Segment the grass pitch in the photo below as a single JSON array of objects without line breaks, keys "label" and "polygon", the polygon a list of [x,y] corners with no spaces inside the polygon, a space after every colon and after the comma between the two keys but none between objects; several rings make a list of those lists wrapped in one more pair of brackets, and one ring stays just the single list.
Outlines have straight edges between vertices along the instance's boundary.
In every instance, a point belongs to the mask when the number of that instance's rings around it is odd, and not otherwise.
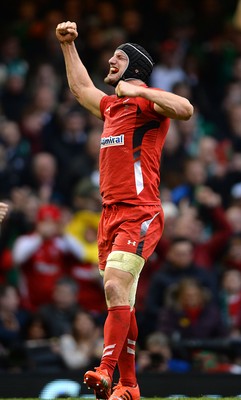
[{"label": "grass pitch", "polygon": [[[241,397],[240,396],[232,397],[226,397],[218,396],[214,395],[214,396],[191,397],[181,396],[176,396],[162,397],[164,398],[157,397],[147,398],[142,397],[143,400],[183,400],[181,399],[190,400],[211,400],[219,398],[219,399],[224,400],[237,400],[241,399]],[[79,396],[81,397],[74,398],[70,397],[51,399],[48,400],[64,400],[62,399],[71,400],[90,400],[90,398],[94,398],[94,396],[85,397]],[[40,400],[40,398],[1,398],[0,396],[0,400]]]}]

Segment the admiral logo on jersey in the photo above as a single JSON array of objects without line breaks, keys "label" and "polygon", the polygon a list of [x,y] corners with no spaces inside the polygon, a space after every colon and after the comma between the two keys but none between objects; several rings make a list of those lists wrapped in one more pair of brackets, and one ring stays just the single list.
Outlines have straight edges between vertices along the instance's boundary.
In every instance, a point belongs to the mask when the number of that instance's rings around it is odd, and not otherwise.
[{"label": "admiral logo on jersey", "polygon": [[107,147],[116,146],[124,145],[124,134],[122,134],[117,136],[113,136],[105,137],[101,138],[101,148]]}]

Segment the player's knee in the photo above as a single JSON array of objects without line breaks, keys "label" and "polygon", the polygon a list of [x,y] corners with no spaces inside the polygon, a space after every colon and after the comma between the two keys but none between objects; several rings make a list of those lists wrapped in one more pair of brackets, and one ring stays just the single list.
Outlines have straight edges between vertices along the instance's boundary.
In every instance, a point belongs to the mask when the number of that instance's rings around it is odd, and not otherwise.
[{"label": "player's knee", "polygon": [[119,287],[118,283],[112,280],[108,280],[106,283],[105,281],[104,288],[106,296],[108,299],[113,297],[114,294],[118,291]]},{"label": "player's knee", "polygon": [[105,294],[107,302],[107,304],[112,306],[115,305],[122,304],[128,297],[128,293],[126,293],[126,289],[125,286],[123,286],[121,281],[117,279],[110,279],[105,282],[104,287]]}]

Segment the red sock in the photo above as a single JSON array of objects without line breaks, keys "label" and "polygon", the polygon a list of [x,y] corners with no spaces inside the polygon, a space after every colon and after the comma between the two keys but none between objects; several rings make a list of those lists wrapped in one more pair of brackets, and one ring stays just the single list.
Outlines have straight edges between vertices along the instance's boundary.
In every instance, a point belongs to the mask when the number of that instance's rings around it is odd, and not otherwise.
[{"label": "red sock", "polygon": [[114,371],[125,341],[130,327],[130,319],[131,315],[130,310],[130,306],[116,306],[108,309],[108,315],[105,322],[104,329],[104,348],[100,366],[103,369],[107,369],[109,376],[112,378]]},{"label": "red sock", "polygon": [[131,317],[130,328],[119,358],[118,363],[118,367],[120,375],[120,380],[123,386],[129,386],[134,387],[137,383],[135,369],[135,348],[136,342],[138,335],[138,328],[135,315],[135,310],[133,309],[131,313]]}]

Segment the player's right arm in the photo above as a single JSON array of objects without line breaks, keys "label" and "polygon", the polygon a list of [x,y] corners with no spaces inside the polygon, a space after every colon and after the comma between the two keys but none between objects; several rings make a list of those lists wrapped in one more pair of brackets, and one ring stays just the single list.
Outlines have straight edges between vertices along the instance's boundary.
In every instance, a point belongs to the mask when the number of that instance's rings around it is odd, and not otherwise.
[{"label": "player's right arm", "polygon": [[62,49],[65,62],[68,82],[71,91],[82,106],[102,120],[102,116],[100,110],[100,102],[105,93],[95,87],[89,75],[78,54],[74,41],[78,35],[76,23],[68,21],[58,24],[56,31],[56,36],[60,43]]}]

